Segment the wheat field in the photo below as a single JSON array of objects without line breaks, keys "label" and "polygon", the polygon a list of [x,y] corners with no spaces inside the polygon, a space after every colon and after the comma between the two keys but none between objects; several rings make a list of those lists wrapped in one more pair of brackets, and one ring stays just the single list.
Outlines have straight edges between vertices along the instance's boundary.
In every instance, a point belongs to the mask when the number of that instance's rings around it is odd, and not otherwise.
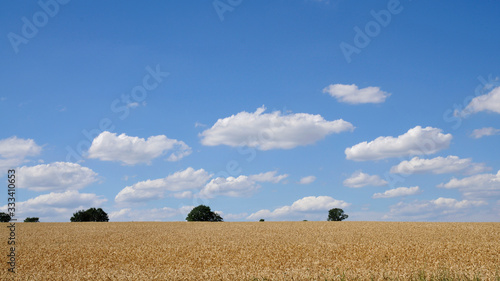
[{"label": "wheat field", "polygon": [[[192,222],[124,222],[94,223],[16,223],[16,273],[9,273],[7,262],[2,262],[1,280],[265,280],[500,280],[500,223],[421,223],[399,222],[232,222],[214,223]],[[3,242],[4,260],[8,252],[6,223],[2,223],[1,236],[7,241]]]}]

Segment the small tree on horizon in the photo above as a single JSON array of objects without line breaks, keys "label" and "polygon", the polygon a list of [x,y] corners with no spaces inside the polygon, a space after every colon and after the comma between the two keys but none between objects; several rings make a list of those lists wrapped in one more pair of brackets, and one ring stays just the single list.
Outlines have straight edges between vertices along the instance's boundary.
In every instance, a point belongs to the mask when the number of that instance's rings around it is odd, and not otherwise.
[{"label": "small tree on horizon", "polygon": [[9,214],[2,212],[0,212],[0,222],[10,222],[11,218]]},{"label": "small tree on horizon", "polygon": [[28,217],[23,221],[26,222],[39,222],[39,218],[37,217]]},{"label": "small tree on horizon", "polygon": [[72,222],[108,222],[109,220],[107,213],[102,210],[104,209],[98,208],[99,209],[94,208],[90,208],[86,210],[81,210],[74,213],[70,220]]},{"label": "small tree on horizon", "polygon": [[344,213],[344,212],[342,209],[338,208],[332,208],[334,209],[330,209],[329,212],[327,221],[340,221],[344,220],[348,218],[348,215]]},{"label": "small tree on horizon", "polygon": [[187,215],[186,220],[189,221],[202,221],[217,222],[221,222],[224,220],[223,219],[220,215],[216,213],[211,211],[210,207],[203,205],[199,205],[191,210],[189,214]]}]

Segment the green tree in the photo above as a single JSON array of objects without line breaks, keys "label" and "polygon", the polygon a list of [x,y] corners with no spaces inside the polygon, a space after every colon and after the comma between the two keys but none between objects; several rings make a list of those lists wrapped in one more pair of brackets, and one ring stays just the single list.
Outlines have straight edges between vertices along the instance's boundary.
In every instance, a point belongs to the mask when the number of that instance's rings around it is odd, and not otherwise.
[{"label": "green tree", "polygon": [[6,213],[2,212],[0,212],[0,222],[9,222],[11,219],[10,215]]},{"label": "green tree", "polygon": [[331,221],[340,221],[344,220],[348,218],[348,215],[344,213],[344,212],[342,209],[338,208],[334,208],[329,210],[328,219],[326,220]]},{"label": "green tree", "polygon": [[37,217],[28,217],[23,221],[26,222],[39,222],[39,218]]},{"label": "green tree", "polygon": [[107,213],[100,208],[96,209],[97,208],[90,208],[86,210],[81,210],[74,213],[70,220],[72,222],[108,222],[109,220]]},{"label": "green tree", "polygon": [[222,217],[216,213],[211,211],[210,207],[203,205],[199,205],[191,210],[189,214],[187,215],[186,220],[189,221],[202,221],[219,222],[224,221]]}]

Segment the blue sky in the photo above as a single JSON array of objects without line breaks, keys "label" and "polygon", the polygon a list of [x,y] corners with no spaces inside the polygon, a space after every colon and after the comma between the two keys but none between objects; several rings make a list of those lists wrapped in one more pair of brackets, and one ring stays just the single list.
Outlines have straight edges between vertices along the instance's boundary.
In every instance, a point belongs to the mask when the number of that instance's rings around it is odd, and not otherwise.
[{"label": "blue sky", "polygon": [[[498,2],[494,1],[353,1],[153,1],[146,4],[135,1],[109,1],[89,4],[83,1],[44,0],[5,3],[0,15],[1,32],[0,151],[0,175],[15,167],[18,178],[17,217],[39,216],[41,221],[67,221],[76,210],[102,206],[112,221],[182,221],[193,206],[204,204],[221,213],[226,221],[285,220],[326,220],[328,209],[342,207],[352,220],[423,221],[500,221],[500,162],[497,149],[500,138],[500,55]],[[6,209],[7,193],[0,195],[2,209]]]}]

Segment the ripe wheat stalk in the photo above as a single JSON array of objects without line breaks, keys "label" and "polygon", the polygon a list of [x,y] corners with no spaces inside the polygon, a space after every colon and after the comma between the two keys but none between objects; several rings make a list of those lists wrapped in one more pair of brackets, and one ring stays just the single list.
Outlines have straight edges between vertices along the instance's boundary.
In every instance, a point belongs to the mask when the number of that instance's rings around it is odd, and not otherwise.
[{"label": "ripe wheat stalk", "polygon": [[[19,223],[16,273],[8,273],[8,264],[2,263],[1,280],[41,280],[354,280],[452,280],[457,279],[500,280],[500,223],[444,223],[378,222],[228,222],[221,223],[154,222],[111,222],[107,223]],[[7,237],[6,227],[1,227],[1,237]]]}]

